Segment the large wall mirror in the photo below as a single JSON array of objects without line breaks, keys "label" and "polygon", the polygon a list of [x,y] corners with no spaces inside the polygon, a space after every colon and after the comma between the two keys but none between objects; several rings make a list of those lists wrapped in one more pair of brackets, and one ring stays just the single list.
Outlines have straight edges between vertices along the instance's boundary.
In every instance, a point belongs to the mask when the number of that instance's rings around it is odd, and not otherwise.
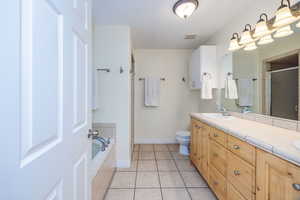
[{"label": "large wall mirror", "polygon": [[222,96],[222,102],[225,107],[230,110],[239,112],[243,109],[247,108],[253,112],[266,115],[288,119],[296,120],[300,120],[300,113],[298,109],[300,105],[299,90],[299,76],[300,46],[300,29],[292,25],[292,28],[295,34],[282,38],[276,38],[273,43],[266,45],[258,46],[257,50],[249,51],[239,50],[232,53],[232,77],[236,80],[238,86],[239,96],[237,100],[229,99],[225,98],[224,92]]}]

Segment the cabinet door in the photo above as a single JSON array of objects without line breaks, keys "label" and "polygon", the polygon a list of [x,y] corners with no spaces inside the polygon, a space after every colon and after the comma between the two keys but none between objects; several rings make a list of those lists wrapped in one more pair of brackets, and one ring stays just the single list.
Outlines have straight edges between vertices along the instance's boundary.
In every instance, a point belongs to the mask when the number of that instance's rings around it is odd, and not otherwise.
[{"label": "cabinet door", "polygon": [[198,170],[202,173],[203,173],[202,167],[201,162],[202,164],[202,145],[203,147],[202,142],[203,138],[202,136],[203,128],[203,124],[199,122],[198,122],[197,126],[198,130],[197,135],[197,151],[196,149],[197,153],[196,152],[197,156],[197,159],[196,166]]},{"label": "cabinet door", "polygon": [[196,120],[192,120],[191,129],[192,127],[191,135],[190,152],[190,158],[193,163],[196,164],[197,158],[197,144],[198,136],[197,138],[198,134],[198,127],[197,122]]},{"label": "cabinet door", "polygon": [[201,164],[202,174],[204,178],[208,181],[208,166],[209,148],[209,139],[210,127],[205,125],[204,125],[202,129],[202,136],[201,134],[202,140],[202,152],[201,150],[202,155]]},{"label": "cabinet door", "polygon": [[213,166],[224,176],[226,176],[227,162],[227,151],[224,147],[212,140],[210,140],[209,147],[209,163],[210,167]]},{"label": "cabinet door", "polygon": [[257,174],[256,178],[257,183],[256,190],[257,200],[300,200],[300,168],[293,165],[273,155],[257,149]]},{"label": "cabinet door", "polygon": [[[209,179],[209,184],[211,188],[214,192],[218,198],[220,200],[226,200],[227,188],[226,190],[227,186],[226,178],[221,174],[212,166],[210,166]],[[230,200],[229,198],[228,200]]]},{"label": "cabinet door", "polygon": [[233,187],[235,186],[231,185],[228,181],[227,184],[227,200],[247,200]]}]

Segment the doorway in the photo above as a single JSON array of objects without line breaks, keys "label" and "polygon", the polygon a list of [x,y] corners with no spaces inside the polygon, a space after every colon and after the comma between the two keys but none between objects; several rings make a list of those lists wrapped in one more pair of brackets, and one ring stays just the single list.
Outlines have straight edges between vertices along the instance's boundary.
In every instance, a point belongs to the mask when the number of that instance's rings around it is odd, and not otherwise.
[{"label": "doorway", "polygon": [[267,64],[266,81],[266,90],[265,94],[268,114],[272,116],[277,117],[294,120],[298,120],[299,116],[298,108],[299,100],[299,71],[298,66],[299,58],[298,53],[292,54],[269,60],[266,64]]}]

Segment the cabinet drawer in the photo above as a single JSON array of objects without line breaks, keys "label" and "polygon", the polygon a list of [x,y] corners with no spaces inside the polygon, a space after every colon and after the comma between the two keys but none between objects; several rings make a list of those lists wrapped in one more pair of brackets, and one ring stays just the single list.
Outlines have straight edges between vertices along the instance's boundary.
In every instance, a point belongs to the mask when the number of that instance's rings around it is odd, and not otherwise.
[{"label": "cabinet drawer", "polygon": [[219,144],[215,142],[212,140],[210,140],[210,144],[209,165],[211,165],[215,167],[223,176],[226,176],[226,172],[227,164],[226,166],[227,160],[227,150]]},{"label": "cabinet drawer", "polygon": [[227,168],[227,178],[230,183],[247,199],[250,200],[254,200],[255,198],[255,171],[254,167],[253,167],[245,161],[237,157],[237,156],[230,152],[228,152],[227,157],[227,161],[228,165]]},{"label": "cabinet drawer", "polygon": [[220,144],[226,147],[226,139],[227,135],[223,132],[217,129],[213,128],[212,130],[211,128],[210,134],[210,138]]},{"label": "cabinet drawer", "polygon": [[232,186],[228,181],[227,186],[227,200],[247,200],[233,187],[235,186]]},{"label": "cabinet drawer", "polygon": [[227,186],[225,177],[221,174],[212,166],[210,166],[209,179],[209,183],[212,189],[218,198],[220,200],[226,200],[226,186]]},{"label": "cabinet drawer", "polygon": [[227,148],[232,152],[239,156],[246,161],[253,165],[255,165],[255,155],[256,155],[255,151],[255,147],[252,146],[234,137],[228,135],[227,140],[228,140],[227,144]]}]

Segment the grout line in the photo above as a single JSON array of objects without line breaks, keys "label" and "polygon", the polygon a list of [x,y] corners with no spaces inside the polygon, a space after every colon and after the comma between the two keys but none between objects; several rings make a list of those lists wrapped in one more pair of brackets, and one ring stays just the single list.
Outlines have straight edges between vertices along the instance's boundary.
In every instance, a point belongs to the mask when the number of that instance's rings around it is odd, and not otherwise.
[{"label": "grout line", "polygon": [[161,182],[160,177],[160,173],[158,169],[158,166],[156,154],[154,151],[155,160],[157,171],[158,178],[159,182],[160,189],[161,199],[163,200],[163,196]]},{"label": "grout line", "polygon": [[[134,187],[134,191],[133,200],[135,200],[136,190],[137,184],[136,186],[137,182],[138,171],[139,161],[139,155],[137,159],[136,170],[136,174]],[[140,150],[140,147],[139,148]]]}]

